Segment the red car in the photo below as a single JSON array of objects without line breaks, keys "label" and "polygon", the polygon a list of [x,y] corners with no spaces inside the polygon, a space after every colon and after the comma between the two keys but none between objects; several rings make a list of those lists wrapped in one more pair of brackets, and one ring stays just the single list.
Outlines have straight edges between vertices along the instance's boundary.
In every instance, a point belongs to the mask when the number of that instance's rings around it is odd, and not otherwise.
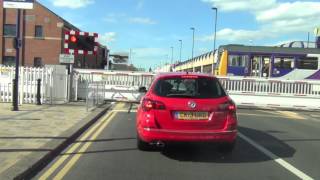
[{"label": "red car", "polygon": [[149,90],[141,87],[140,91],[145,91],[145,95],[142,99],[137,112],[136,122],[137,136],[137,145],[140,150],[149,150],[154,146],[164,146],[166,142],[215,142],[219,144],[219,149],[226,152],[231,152],[235,145],[237,134],[237,123],[236,106],[227,94],[217,78],[209,75],[194,73],[168,73],[158,75],[154,80]]}]

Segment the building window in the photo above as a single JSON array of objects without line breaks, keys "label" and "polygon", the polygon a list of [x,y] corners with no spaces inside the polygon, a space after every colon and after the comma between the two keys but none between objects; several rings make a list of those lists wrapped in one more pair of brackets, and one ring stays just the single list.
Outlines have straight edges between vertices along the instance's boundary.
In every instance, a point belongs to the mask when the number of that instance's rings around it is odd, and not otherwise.
[{"label": "building window", "polygon": [[35,37],[38,38],[43,38],[44,37],[43,34],[43,27],[39,25],[36,25],[35,28]]},{"label": "building window", "polygon": [[3,63],[2,61],[3,65],[8,66],[15,66],[15,57],[13,56],[4,56],[3,59]]},{"label": "building window", "polygon": [[4,26],[3,35],[6,36],[16,36],[16,25],[12,24],[5,24]]},{"label": "building window", "polygon": [[40,57],[35,57],[34,60],[34,67],[42,67],[43,66],[42,62],[42,58]]},{"label": "building window", "polygon": [[302,58],[297,61],[297,67],[298,69],[302,69],[317,70],[318,68],[318,58],[316,57],[304,57],[306,58]]}]

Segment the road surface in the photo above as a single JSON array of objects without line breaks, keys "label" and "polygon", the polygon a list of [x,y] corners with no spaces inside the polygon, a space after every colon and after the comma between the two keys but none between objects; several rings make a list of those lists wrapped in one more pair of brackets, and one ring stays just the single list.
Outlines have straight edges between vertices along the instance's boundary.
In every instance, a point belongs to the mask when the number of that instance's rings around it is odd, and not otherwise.
[{"label": "road surface", "polygon": [[238,110],[240,128],[238,141],[234,152],[230,155],[219,153],[215,146],[204,144],[172,144],[162,150],[150,152],[141,152],[136,148],[135,112],[128,113],[128,105],[118,103],[115,108],[108,113],[86,132],[63,153],[37,175],[35,179],[47,179],[93,180],[98,179],[123,180],[127,179],[134,180],[183,180],[242,179],[246,180],[251,179],[320,179],[320,113],[312,112],[296,112],[269,110],[250,110],[242,109]]}]

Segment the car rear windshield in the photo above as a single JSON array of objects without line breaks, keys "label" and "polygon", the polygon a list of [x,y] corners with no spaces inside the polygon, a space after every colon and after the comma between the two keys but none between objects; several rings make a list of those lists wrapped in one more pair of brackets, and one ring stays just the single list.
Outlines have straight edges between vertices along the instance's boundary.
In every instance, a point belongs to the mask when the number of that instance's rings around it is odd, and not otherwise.
[{"label": "car rear windshield", "polygon": [[162,97],[183,98],[197,98],[201,99],[212,98],[218,98],[226,96],[226,94],[218,80],[214,78],[207,78],[205,77],[191,78],[175,77],[173,78],[169,78],[159,79],[155,86],[154,90],[155,94]]}]

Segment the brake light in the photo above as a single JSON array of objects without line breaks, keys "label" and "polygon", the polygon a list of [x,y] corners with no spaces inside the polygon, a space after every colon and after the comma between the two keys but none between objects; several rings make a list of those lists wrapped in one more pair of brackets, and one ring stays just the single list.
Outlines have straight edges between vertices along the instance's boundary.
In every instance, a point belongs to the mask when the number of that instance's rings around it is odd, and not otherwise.
[{"label": "brake light", "polygon": [[196,75],[184,75],[180,77],[182,77],[182,79],[198,79],[198,76]]},{"label": "brake light", "polygon": [[227,118],[226,129],[232,131],[237,130],[238,123],[237,121],[236,106],[234,102],[232,101],[230,101],[226,103],[219,106],[224,110],[227,111]]},{"label": "brake light", "polygon": [[149,111],[153,109],[164,110],[165,108],[165,107],[164,103],[157,101],[156,101],[149,99],[144,99],[142,102],[142,107],[144,111]]},{"label": "brake light", "polygon": [[231,111],[236,111],[236,105],[234,103],[230,103],[228,106],[228,110]]},{"label": "brake light", "polygon": [[226,110],[231,112],[235,112],[236,110],[236,105],[231,101],[228,102],[220,105],[219,106],[219,110],[225,111]]}]

